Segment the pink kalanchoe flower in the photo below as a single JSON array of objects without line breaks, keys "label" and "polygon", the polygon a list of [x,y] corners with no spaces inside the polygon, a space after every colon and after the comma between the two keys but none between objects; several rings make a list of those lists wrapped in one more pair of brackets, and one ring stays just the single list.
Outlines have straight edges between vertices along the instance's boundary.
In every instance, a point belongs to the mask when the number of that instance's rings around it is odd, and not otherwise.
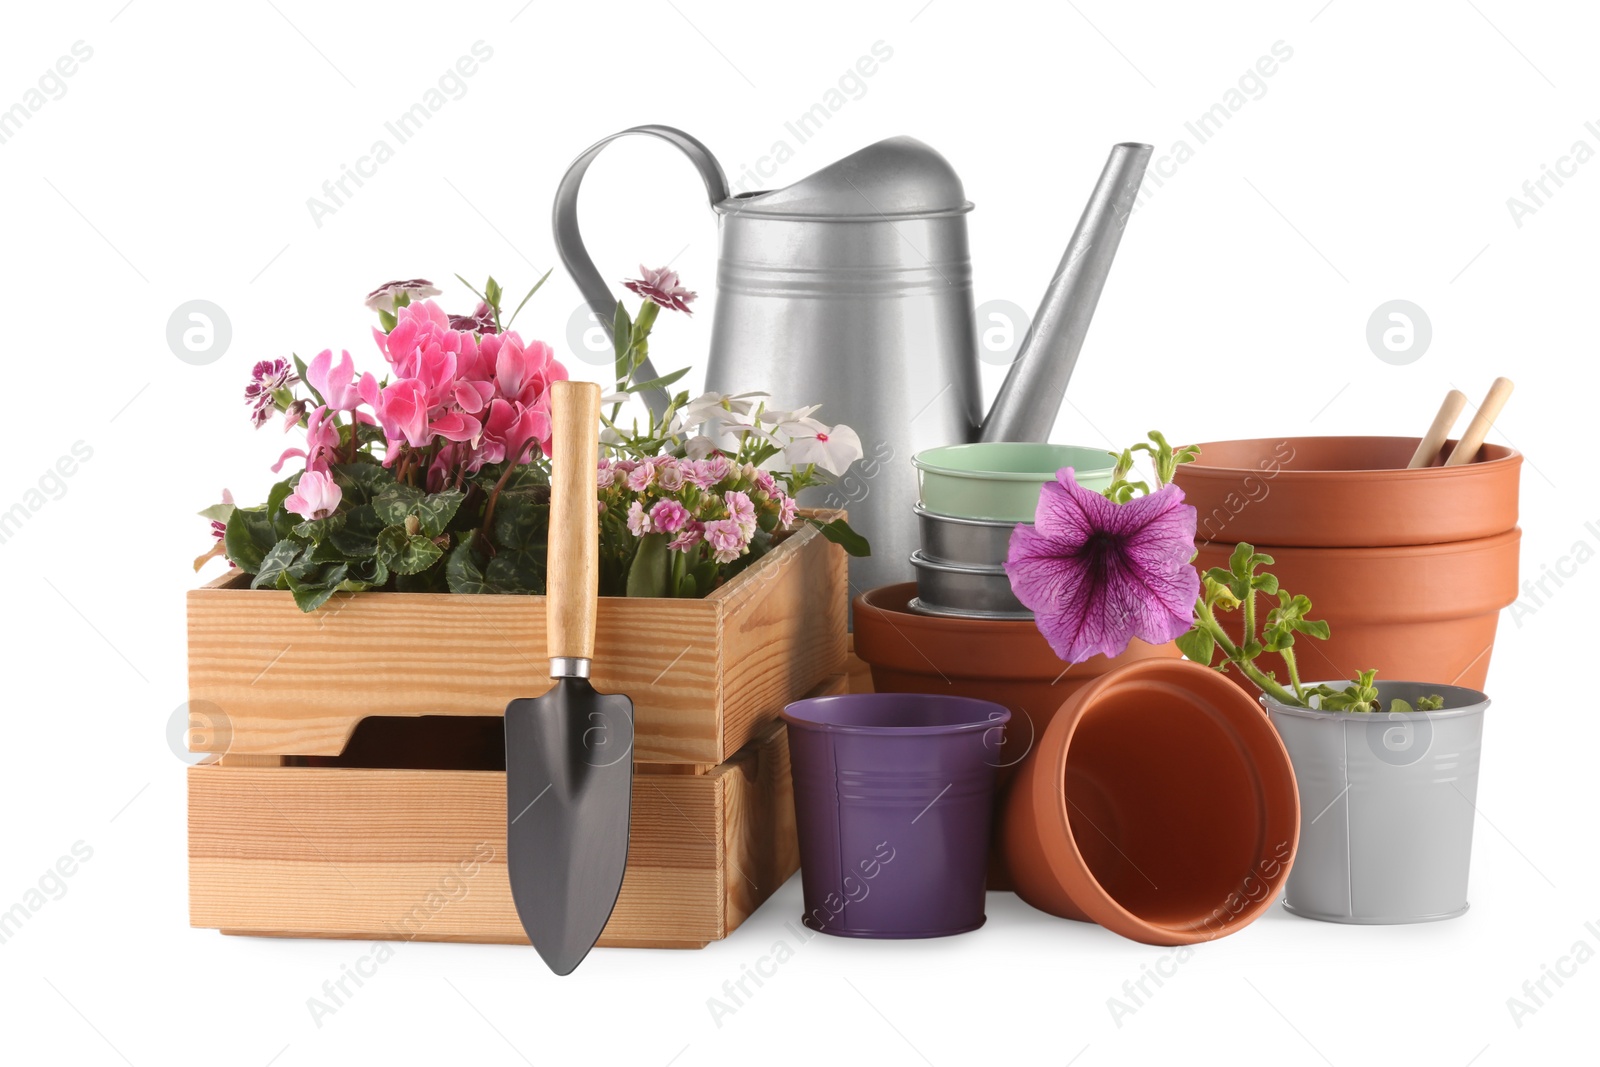
[{"label": "pink kalanchoe flower", "polygon": [[675,493],[682,489],[685,482],[685,473],[682,465],[676,457],[670,456],[659,456],[654,461],[656,472],[656,483],[664,492]]},{"label": "pink kalanchoe flower", "polygon": [[728,563],[740,557],[745,550],[748,540],[742,527],[734,519],[724,519],[710,521],[704,525],[703,536],[713,550],[713,557],[717,563]]},{"label": "pink kalanchoe flower", "polygon": [[690,514],[680,502],[672,499],[661,499],[650,510],[650,519],[655,531],[663,533],[676,533],[690,521]]},{"label": "pink kalanchoe flower", "polygon": [[650,515],[645,512],[642,503],[635,499],[630,506],[627,518],[627,525],[630,532],[636,537],[642,537],[648,534],[655,532]]},{"label": "pink kalanchoe flower", "polygon": [[472,315],[465,316],[449,315],[448,320],[451,329],[460,331],[477,333],[481,335],[490,335],[498,333],[493,311],[486,302],[480,301]]},{"label": "pink kalanchoe flower", "polygon": [[752,476],[756,489],[769,497],[777,497],[780,491],[775,479],[769,471],[761,469],[755,469]]},{"label": "pink kalanchoe flower", "polygon": [[307,470],[300,478],[293,493],[283,500],[285,509],[309,520],[323,519],[332,514],[342,499],[342,491],[331,475],[325,472]]},{"label": "pink kalanchoe flower", "polygon": [[724,494],[724,502],[728,509],[731,518],[739,525],[747,540],[752,536],[757,526],[756,510],[753,503],[748,495],[741,491],[729,491]]},{"label": "pink kalanchoe flower", "polygon": [[640,265],[641,278],[625,280],[624,286],[636,294],[649,300],[663,308],[692,314],[688,306],[697,297],[696,293],[688,290],[681,285],[677,272],[665,267],[653,270]]},{"label": "pink kalanchoe flower", "polygon": [[694,462],[692,470],[686,472],[687,480],[702,489],[711,490],[731,473],[732,466],[726,456],[719,453],[715,453],[707,458]]},{"label": "pink kalanchoe flower", "polygon": [[635,492],[642,492],[653,483],[656,473],[656,466],[652,463],[642,463],[626,474],[626,484],[628,489]]},{"label": "pink kalanchoe flower", "polygon": [[331,349],[325,349],[310,361],[306,370],[306,381],[321,396],[328,407],[335,411],[351,411],[362,402],[355,374],[354,363],[348,351],[342,351],[339,363],[333,365]]},{"label": "pink kalanchoe flower", "polygon": [[366,307],[373,311],[395,312],[395,301],[402,295],[407,295],[411,301],[416,301],[439,295],[441,291],[426,279],[412,279],[388,282],[369,293],[364,302]]},{"label": "pink kalanchoe flower", "polygon": [[1134,637],[1157,644],[1174,639],[1190,629],[1201,579],[1190,561],[1195,554],[1196,508],[1183,503],[1184,493],[1174,484],[1119,505],[1075,482],[1073,469],[1067,467],[1041,489],[1034,525],[1018,524],[1011,537],[1006,568],[1016,597],[1035,614],[1038,627],[1060,659],[1074,664],[1097,654],[1113,657],[1123,652]]},{"label": "pink kalanchoe flower", "polygon": [[603,490],[610,489],[615,482],[616,472],[610,465],[610,461],[602,459],[597,470],[596,479],[598,489]]},{"label": "pink kalanchoe flower", "polygon": [[782,495],[779,504],[779,525],[784,528],[792,526],[795,520],[797,508],[795,500],[790,496]]},{"label": "pink kalanchoe flower", "polygon": [[691,518],[680,530],[675,538],[668,543],[668,550],[686,551],[698,544],[704,539],[704,525],[698,521]]}]

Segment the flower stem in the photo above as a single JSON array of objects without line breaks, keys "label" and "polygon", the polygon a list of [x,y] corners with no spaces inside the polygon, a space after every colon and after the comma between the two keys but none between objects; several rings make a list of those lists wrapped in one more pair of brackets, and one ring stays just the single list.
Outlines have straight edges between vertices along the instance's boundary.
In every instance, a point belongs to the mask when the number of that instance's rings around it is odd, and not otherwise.
[{"label": "flower stem", "polygon": [[1217,621],[1210,607],[1202,602],[1197,605],[1199,609],[1197,623],[1207,630],[1228,661],[1238,668],[1251,682],[1274,699],[1289,706],[1306,707],[1304,701],[1254,665],[1239,646],[1232,641]]}]

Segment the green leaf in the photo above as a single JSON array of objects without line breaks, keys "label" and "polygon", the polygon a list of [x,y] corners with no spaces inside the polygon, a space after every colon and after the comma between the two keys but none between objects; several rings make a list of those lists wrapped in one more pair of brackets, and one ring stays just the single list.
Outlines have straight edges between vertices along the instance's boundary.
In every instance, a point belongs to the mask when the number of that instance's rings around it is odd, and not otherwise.
[{"label": "green leaf", "polygon": [[387,527],[378,535],[376,559],[397,574],[406,575],[419,573],[436,563],[443,556],[443,550],[432,539],[422,535],[408,535],[402,525],[392,525]]},{"label": "green leaf", "polygon": [[517,316],[534,294],[538,291],[553,272],[553,268],[551,268],[537,281],[517,306],[506,324],[508,328],[515,320]]},{"label": "green leaf", "polygon": [[1273,596],[1279,592],[1279,583],[1277,577],[1269,573],[1253,576],[1251,583],[1254,590]]},{"label": "green leaf", "polygon": [[433,566],[417,574],[407,575],[397,575],[395,583],[395,587],[398,592],[443,593],[450,591],[444,566]]},{"label": "green leaf", "polygon": [[1247,543],[1241,542],[1236,545],[1230,556],[1228,567],[1229,577],[1247,579],[1251,576],[1251,561],[1254,554],[1254,547]]},{"label": "green leaf", "polygon": [[319,543],[345,524],[346,518],[344,513],[335,513],[321,519],[302,521],[291,528],[296,537]]},{"label": "green leaf", "polygon": [[615,370],[616,380],[619,386],[625,382],[631,370],[628,355],[631,343],[632,323],[623,304],[619,299],[617,305],[612,328],[612,335],[615,357]]},{"label": "green leaf", "polygon": [[655,388],[665,388],[675,383],[685,376],[691,368],[686,367],[679,370],[648,381],[631,384],[625,391],[631,393],[636,393]]},{"label": "green leaf", "polygon": [[235,505],[227,503],[219,503],[201,510],[198,514],[202,518],[226,524],[234,511]]},{"label": "green leaf", "polygon": [[466,492],[452,489],[426,495],[411,510],[419,519],[422,531],[426,536],[435,537],[440,536],[444,532],[466,498]]},{"label": "green leaf", "polygon": [[850,527],[845,519],[840,518],[824,523],[815,519],[807,520],[820,531],[827,540],[841,546],[849,555],[857,557],[866,557],[871,555],[870,544],[867,539]]},{"label": "green leaf", "polygon": [[669,595],[671,567],[667,545],[670,538],[664,534],[647,534],[641,539],[628,573],[626,595],[630,597],[664,597]]},{"label": "green leaf", "polygon": [[279,541],[265,508],[236,508],[228,520],[224,535],[224,544],[229,560],[246,573],[254,574],[259,570],[266,554]]},{"label": "green leaf", "polygon": [[385,333],[392,332],[397,325],[397,319],[395,315],[389,311],[381,309],[378,313],[381,327]]},{"label": "green leaf", "polygon": [[1417,706],[1418,710],[1425,711],[1432,711],[1443,710],[1445,702],[1444,698],[1442,694],[1433,694],[1419,698]]},{"label": "green leaf", "polygon": [[396,525],[403,524],[404,520],[424,497],[423,491],[408,485],[397,483],[391,483],[384,486],[373,499],[372,504],[379,518],[387,525]]},{"label": "green leaf", "polygon": [[1391,713],[1408,713],[1414,711],[1410,703],[1401,698],[1395,697],[1390,700],[1387,711]]},{"label": "green leaf", "polygon": [[1214,657],[1215,641],[1209,630],[1194,628],[1174,640],[1177,648],[1189,659],[1203,666],[1210,666]]},{"label": "green leaf", "polygon": [[475,295],[486,303],[490,303],[485,295],[458,273],[454,276]]},{"label": "green leaf", "polygon": [[500,591],[488,586],[484,576],[482,565],[474,546],[470,541],[463,541],[449,553],[445,568],[446,580],[450,592],[468,594],[486,594]]},{"label": "green leaf", "polygon": [[1329,624],[1322,620],[1308,620],[1300,619],[1293,624],[1294,630],[1320,640],[1327,640],[1331,632]]},{"label": "green leaf", "polygon": [[344,581],[347,569],[344,564],[336,564],[329,567],[314,579],[299,579],[291,572],[284,572],[283,581],[287,583],[300,610],[307,613],[314,611],[328,600],[338,589],[339,584]]},{"label": "green leaf", "polygon": [[305,546],[293,539],[285,539],[277,542],[266,554],[256,572],[250,587],[256,589],[265,586],[272,588],[278,586],[280,578],[294,562]]},{"label": "green leaf", "polygon": [[374,557],[377,552],[377,535],[389,524],[383,521],[372,504],[362,504],[340,513],[344,519],[343,525],[330,531],[328,542],[343,556],[350,559],[362,559]]},{"label": "green leaf", "polygon": [[375,462],[356,462],[334,465],[330,470],[343,495],[342,505],[349,508],[372,503],[378,494],[387,486],[396,484],[391,472]]}]

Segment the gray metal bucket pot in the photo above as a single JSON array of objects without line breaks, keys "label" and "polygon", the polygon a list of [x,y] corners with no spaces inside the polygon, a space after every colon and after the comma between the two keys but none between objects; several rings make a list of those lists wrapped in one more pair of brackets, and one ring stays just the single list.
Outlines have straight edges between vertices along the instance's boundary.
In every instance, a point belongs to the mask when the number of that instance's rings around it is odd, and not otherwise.
[{"label": "gray metal bucket pot", "polygon": [[1489,700],[1483,693],[1460,687],[1396,681],[1376,683],[1383,703],[1397,696],[1415,705],[1421,696],[1443,695],[1445,708],[1437,712],[1383,713],[1330,712],[1285,706],[1265,696],[1261,698],[1290,755],[1298,783],[1302,814],[1299,852],[1287,883],[1284,907],[1293,914],[1324,921],[1355,924],[1402,924],[1449,919],[1465,913],[1483,721]]}]

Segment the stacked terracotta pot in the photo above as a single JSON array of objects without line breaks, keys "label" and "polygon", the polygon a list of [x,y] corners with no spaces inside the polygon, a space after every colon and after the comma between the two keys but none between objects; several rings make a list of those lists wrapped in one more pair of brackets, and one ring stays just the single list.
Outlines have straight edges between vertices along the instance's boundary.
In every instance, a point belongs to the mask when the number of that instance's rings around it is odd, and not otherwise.
[{"label": "stacked terracotta pot", "polygon": [[[1473,462],[1453,467],[1405,468],[1419,440],[1395,437],[1301,437],[1202,443],[1199,461],[1179,468],[1177,481],[1198,513],[1198,568],[1224,567],[1235,544],[1246,541],[1275,560],[1270,569],[1285,590],[1311,598],[1314,618],[1328,621],[1333,635],[1326,641],[1302,640],[1294,646],[1302,679],[1352,678],[1363,669],[1377,668],[1380,678],[1484,688],[1499,611],[1516,600],[1520,533],[1517,523],[1520,453],[1499,445],[1484,445]],[[1280,659],[1267,655],[1260,664],[1286,678]]]}]

